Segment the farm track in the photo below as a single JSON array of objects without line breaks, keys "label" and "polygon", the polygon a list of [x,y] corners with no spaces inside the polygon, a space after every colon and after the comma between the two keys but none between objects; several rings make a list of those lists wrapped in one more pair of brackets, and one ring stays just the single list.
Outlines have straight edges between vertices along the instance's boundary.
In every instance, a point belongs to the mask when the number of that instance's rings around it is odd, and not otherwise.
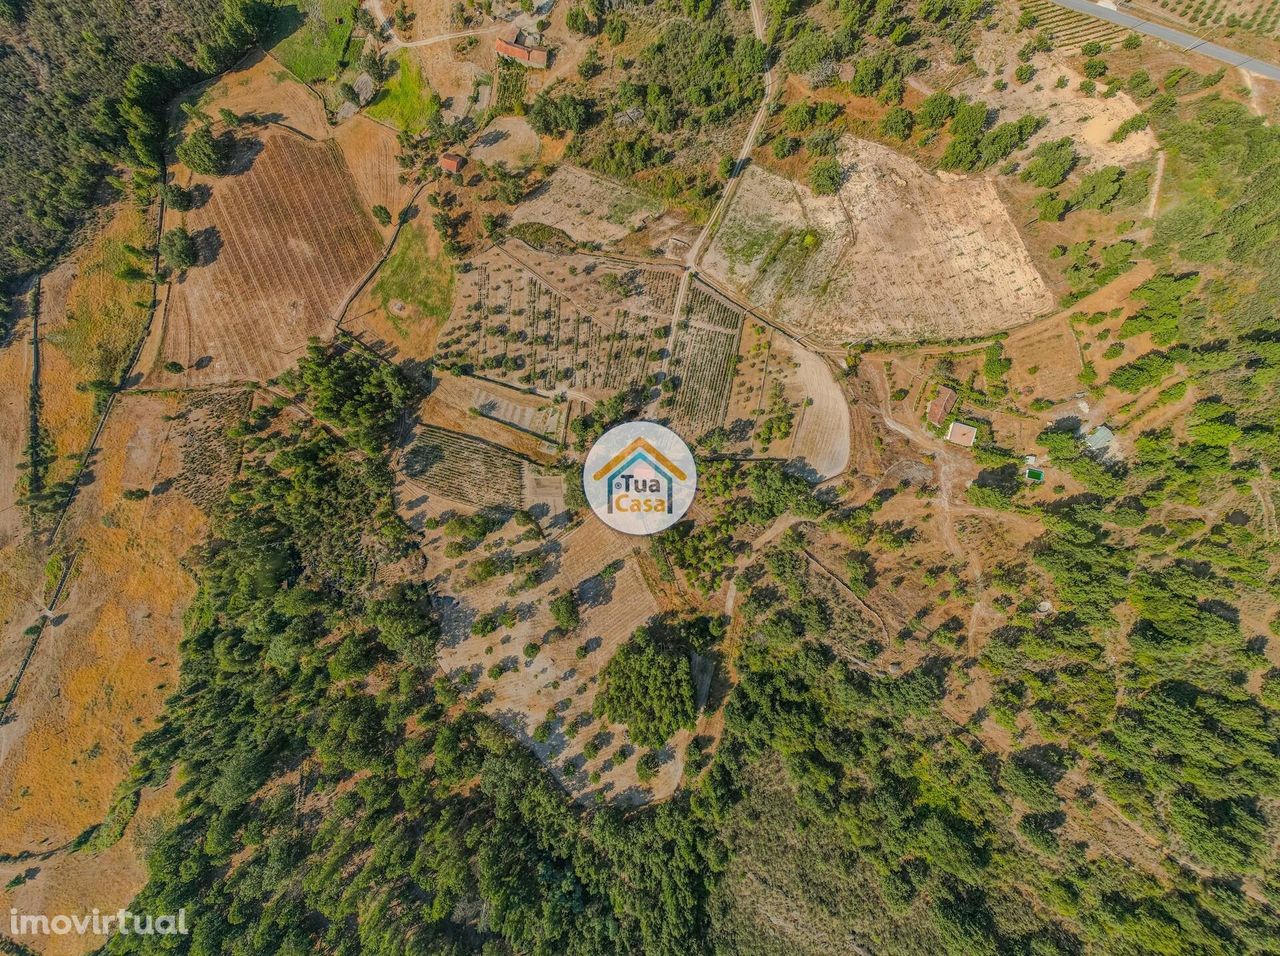
[{"label": "farm track", "polygon": [[[764,75],[764,93],[735,162],[733,169],[720,198],[703,228],[685,256],[684,267],[672,312],[674,322],[680,319],[691,282],[694,277],[706,246],[728,207],[750,160],[750,154],[768,116],[770,103],[773,98],[776,79],[775,68],[770,64]],[[767,23],[761,0],[750,0],[753,30],[759,42],[766,42]]]}]

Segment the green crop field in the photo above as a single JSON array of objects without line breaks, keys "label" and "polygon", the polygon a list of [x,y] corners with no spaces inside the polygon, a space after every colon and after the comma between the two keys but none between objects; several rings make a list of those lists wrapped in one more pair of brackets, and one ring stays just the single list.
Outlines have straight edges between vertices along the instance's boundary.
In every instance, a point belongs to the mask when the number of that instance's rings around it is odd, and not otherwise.
[{"label": "green crop field", "polygon": [[280,7],[276,15],[270,50],[288,69],[306,83],[333,77],[339,70],[351,32],[354,7],[349,0],[294,0]]},{"label": "green crop field", "polygon": [[399,50],[395,60],[397,67],[393,75],[366,110],[370,117],[394,126],[399,129],[416,134],[426,129],[433,117],[439,114],[441,103],[424,78],[419,64],[407,50]]}]

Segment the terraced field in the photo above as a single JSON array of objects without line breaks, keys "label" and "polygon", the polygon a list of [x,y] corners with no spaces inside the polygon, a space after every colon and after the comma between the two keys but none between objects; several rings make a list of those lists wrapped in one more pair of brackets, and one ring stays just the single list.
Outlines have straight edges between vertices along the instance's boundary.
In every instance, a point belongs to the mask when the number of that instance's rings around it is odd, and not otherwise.
[{"label": "terraced field", "polygon": [[404,455],[403,464],[406,474],[421,483],[428,491],[474,507],[524,507],[526,461],[517,455],[501,447],[465,435],[427,425],[421,427],[416,438]]},{"label": "terraced field", "polygon": [[1036,30],[1049,34],[1055,47],[1062,48],[1077,47],[1089,42],[1107,43],[1122,40],[1128,31],[1114,24],[1060,7],[1048,0],[1030,0],[1022,5],[1022,9],[1034,13],[1037,18]]},{"label": "terraced field", "polygon": [[743,313],[703,287],[695,286],[690,291],[684,316],[675,332],[668,371],[679,383],[676,393],[673,420],[696,437],[724,423],[728,410],[730,395],[738,358],[738,349],[743,323]]}]

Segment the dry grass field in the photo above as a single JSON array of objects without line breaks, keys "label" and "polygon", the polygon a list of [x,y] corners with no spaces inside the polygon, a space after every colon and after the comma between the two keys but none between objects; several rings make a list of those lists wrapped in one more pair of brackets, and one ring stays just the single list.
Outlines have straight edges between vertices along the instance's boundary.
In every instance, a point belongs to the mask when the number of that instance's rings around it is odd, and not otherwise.
[{"label": "dry grass field", "polygon": [[399,149],[395,134],[388,128],[358,114],[343,122],[333,133],[333,140],[341,151],[364,206],[369,209],[376,205],[384,206],[393,216],[391,225],[377,227],[385,240],[389,239],[395,229],[395,219],[409,204],[415,192],[414,185],[400,182],[401,169],[396,159]]},{"label": "dry grass field", "polygon": [[773,347],[778,363],[788,362],[790,367],[785,386],[786,397],[794,404],[800,405],[793,434],[785,449],[785,454],[794,469],[811,480],[826,480],[843,473],[849,464],[851,453],[851,425],[849,404],[824,361],[785,336],[775,333]]},{"label": "dry grass field", "polygon": [[147,319],[151,287],[149,280],[124,280],[116,274],[129,267],[150,270],[150,258],[128,250],[140,250],[152,242],[153,227],[132,203],[118,203],[110,219],[86,246],[41,278],[40,318],[41,352],[40,382],[42,426],[56,453],[48,474],[49,481],[63,480],[77,467],[72,458],[84,450],[97,423],[94,396],[83,387],[92,380],[117,381]]},{"label": "dry grass field", "polygon": [[181,480],[183,465],[179,439],[183,422],[164,420],[181,409],[175,397],[129,396],[121,399],[105,430],[93,480],[78,497],[69,516],[59,553],[75,556],[75,568],[66,597],[44,633],[13,705],[14,719],[1,730],[5,758],[0,767],[0,852],[41,851],[57,848],[103,818],[115,788],[131,765],[133,741],[144,731],[176,684],[177,643],[194,586],[183,560],[205,531],[207,520],[198,508],[175,488],[136,502],[123,499],[124,490],[163,488],[168,479]]},{"label": "dry grass field", "polygon": [[255,51],[217,80],[196,87],[183,99],[194,104],[207,113],[216,117],[218,109],[227,108],[243,117],[256,116],[262,120],[291,128],[312,139],[325,139],[329,134],[323,100],[311,88],[295,79],[271,54]]},{"label": "dry grass field", "polygon": [[1017,325],[1050,308],[1054,300],[990,182],[928,172],[915,162],[879,145],[845,136],[839,153],[846,179],[837,197],[816,197],[808,188],[754,166],[749,168],[705,260],[706,269],[797,330],[829,343],[869,339],[898,341],[976,335]]},{"label": "dry grass field", "polygon": [[[119,843],[99,853],[60,853],[38,862],[27,861],[0,865],[0,908],[13,907],[24,913],[86,913],[97,907],[106,913],[128,906],[147,881],[145,857],[176,803],[173,786],[154,792],[144,792],[137,811]],[[43,956],[75,956],[105,944],[106,937],[91,935],[73,936],[52,936],[40,941]],[[7,891],[2,887],[19,874],[28,874],[34,870],[37,874],[21,885]]]},{"label": "dry grass field", "polygon": [[287,130],[273,128],[257,133],[262,148],[244,171],[213,181],[209,203],[184,215],[185,224],[201,245],[202,262],[175,281],[164,310],[160,360],[180,362],[187,370],[177,375],[152,369],[147,384],[193,386],[272,378],[296,362],[309,336],[330,334],[339,305],[378,258],[382,246],[369,211],[361,199],[338,146],[331,141],[313,142]]},{"label": "dry grass field", "polygon": [[662,213],[662,207],[657,202],[630,188],[605,180],[577,167],[562,164],[545,184],[512,212],[512,223],[540,223],[560,229],[578,242],[616,243]]},{"label": "dry grass field", "polygon": [[29,403],[32,368],[31,334],[32,328],[31,317],[23,317],[17,323],[7,342],[0,346],[0,549],[13,542],[21,532],[23,521],[22,511],[16,504],[20,474],[18,467],[23,458],[29,431]]},{"label": "dry grass field", "polygon": [[1003,345],[1006,357],[1013,363],[1008,374],[1009,385],[1017,395],[1027,400],[1038,398],[1054,401],[1065,400],[1083,390],[1078,377],[1082,367],[1082,359],[1075,335],[1067,316],[1059,315],[1047,320],[1030,324],[1011,333]]}]

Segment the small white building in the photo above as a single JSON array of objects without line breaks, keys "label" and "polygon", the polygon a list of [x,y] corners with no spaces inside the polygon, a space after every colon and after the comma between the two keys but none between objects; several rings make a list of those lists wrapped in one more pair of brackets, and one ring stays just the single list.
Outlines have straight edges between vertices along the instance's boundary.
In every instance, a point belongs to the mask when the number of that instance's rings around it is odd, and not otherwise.
[{"label": "small white building", "polygon": [[972,447],[976,439],[977,432],[974,426],[958,421],[952,421],[946,435],[947,441],[962,447]]}]

